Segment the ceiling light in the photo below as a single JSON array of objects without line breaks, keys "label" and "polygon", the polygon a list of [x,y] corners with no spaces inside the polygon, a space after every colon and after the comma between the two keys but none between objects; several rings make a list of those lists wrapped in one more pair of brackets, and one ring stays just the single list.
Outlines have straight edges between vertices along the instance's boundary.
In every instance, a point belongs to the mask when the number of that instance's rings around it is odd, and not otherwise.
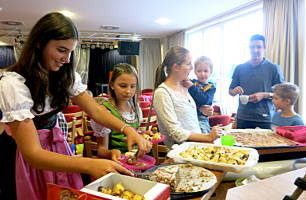
[{"label": "ceiling light", "polygon": [[109,49],[111,50],[115,48],[114,47],[113,45],[109,45]]},{"label": "ceiling light", "polygon": [[2,11],[4,9],[0,7],[0,11]]},{"label": "ceiling light", "polygon": [[154,21],[154,22],[159,24],[162,25],[166,25],[172,22],[173,21],[165,17],[161,17],[163,18],[160,18]]},{"label": "ceiling light", "polygon": [[90,44],[90,48],[93,49],[97,48],[96,47],[96,44]]},{"label": "ceiling light", "polygon": [[0,46],[4,46],[8,45],[8,44],[2,41],[0,41]]},{"label": "ceiling light", "polygon": [[102,44],[101,46],[100,44],[100,49],[105,49],[106,48],[104,44]]},{"label": "ceiling light", "polygon": [[72,17],[75,15],[73,12],[66,10],[61,10],[63,11],[58,11],[67,17],[71,18]]},{"label": "ceiling light", "polygon": [[87,45],[85,44],[81,44],[81,49],[86,49],[87,47]]}]

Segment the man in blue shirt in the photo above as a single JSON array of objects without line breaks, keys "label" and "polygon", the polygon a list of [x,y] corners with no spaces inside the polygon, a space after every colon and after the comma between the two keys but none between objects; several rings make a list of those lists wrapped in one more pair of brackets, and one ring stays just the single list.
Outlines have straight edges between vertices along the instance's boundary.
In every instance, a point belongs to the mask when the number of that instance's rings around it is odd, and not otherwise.
[{"label": "man in blue shirt", "polygon": [[253,35],[250,40],[250,47],[251,59],[247,62],[237,66],[232,77],[232,81],[229,90],[229,94],[233,96],[240,94],[249,95],[249,102],[246,104],[239,103],[237,114],[237,128],[254,128],[258,127],[266,129],[271,129],[271,120],[274,112],[273,109],[273,105],[271,101],[272,95],[272,86],[279,83],[283,82],[284,78],[278,65],[274,64],[264,57],[265,43],[265,38],[261,35]]}]

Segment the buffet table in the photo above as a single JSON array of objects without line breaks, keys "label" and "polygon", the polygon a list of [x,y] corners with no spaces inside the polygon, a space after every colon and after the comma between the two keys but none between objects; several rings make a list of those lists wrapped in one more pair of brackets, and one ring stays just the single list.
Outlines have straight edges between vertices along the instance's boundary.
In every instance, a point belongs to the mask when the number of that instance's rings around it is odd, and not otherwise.
[{"label": "buffet table", "polygon": [[[222,182],[223,177],[225,176],[226,172],[217,171],[211,170],[216,176],[217,178],[217,182],[215,186],[207,193],[202,197],[193,198],[190,200],[206,200],[210,199],[219,200],[223,200],[227,197],[226,196],[228,190],[235,187],[235,183],[234,181]],[[306,157],[306,146],[296,146],[298,147],[278,148],[271,148],[259,149],[258,151],[260,156],[269,156],[265,158],[267,158],[271,157],[274,162],[275,158],[275,155],[288,155],[292,155],[293,157],[289,157],[287,156],[286,159],[293,159],[295,158],[292,158],[297,156],[293,155],[299,153],[302,156],[299,158]],[[170,159],[168,159],[162,164],[172,163],[174,162]],[[265,160],[268,161],[270,160]]]}]

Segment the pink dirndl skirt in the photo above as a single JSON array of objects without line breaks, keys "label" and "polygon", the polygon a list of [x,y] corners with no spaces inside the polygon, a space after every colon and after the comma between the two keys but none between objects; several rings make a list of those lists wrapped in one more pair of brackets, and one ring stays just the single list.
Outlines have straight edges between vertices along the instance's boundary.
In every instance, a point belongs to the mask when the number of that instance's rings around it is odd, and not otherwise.
[{"label": "pink dirndl skirt", "polygon": [[[57,172],[44,170],[40,170],[32,167],[23,159],[21,152],[17,148],[16,155],[16,178],[17,200],[47,200],[47,183],[56,184],[76,189],[80,189],[83,187],[83,183],[80,174],[76,173]],[[54,152],[66,155],[73,155],[66,140],[64,139],[62,131],[57,122],[55,127],[51,130],[45,129],[38,130],[38,133],[41,145],[43,149]]]}]

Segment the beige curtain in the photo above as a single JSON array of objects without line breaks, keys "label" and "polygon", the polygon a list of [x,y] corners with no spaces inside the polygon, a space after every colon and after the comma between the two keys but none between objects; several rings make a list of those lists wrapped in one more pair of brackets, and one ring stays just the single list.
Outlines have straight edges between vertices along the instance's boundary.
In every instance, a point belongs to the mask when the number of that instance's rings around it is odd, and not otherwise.
[{"label": "beige curtain", "polygon": [[154,89],[155,73],[157,67],[161,62],[161,55],[160,40],[158,39],[143,39],[140,43],[139,65],[139,70],[140,88],[143,89],[149,88]]},{"label": "beige curtain", "polygon": [[178,46],[185,47],[185,31],[181,31],[181,32],[176,33],[166,37],[162,39],[161,38],[162,59],[164,58],[166,54],[169,49],[175,46]]},{"label": "beige curtain", "polygon": [[80,75],[84,84],[87,84],[88,80],[89,63],[90,57],[90,48],[83,49],[79,47],[78,46],[75,50],[75,54],[76,70]]},{"label": "beige curtain", "polygon": [[19,59],[21,53],[22,47],[20,47],[15,45],[13,46],[14,52],[14,54],[16,61]]},{"label": "beige curtain", "polygon": [[[304,49],[305,47],[305,0],[264,0],[263,4],[264,24],[267,47],[266,57],[275,63],[280,64],[281,69],[285,76],[285,80],[297,84],[301,89],[303,91],[305,83],[302,78],[305,72],[305,61],[304,63],[305,53]],[[304,98],[303,92],[302,92],[297,106],[298,112],[306,117],[305,107],[302,103]]]}]

